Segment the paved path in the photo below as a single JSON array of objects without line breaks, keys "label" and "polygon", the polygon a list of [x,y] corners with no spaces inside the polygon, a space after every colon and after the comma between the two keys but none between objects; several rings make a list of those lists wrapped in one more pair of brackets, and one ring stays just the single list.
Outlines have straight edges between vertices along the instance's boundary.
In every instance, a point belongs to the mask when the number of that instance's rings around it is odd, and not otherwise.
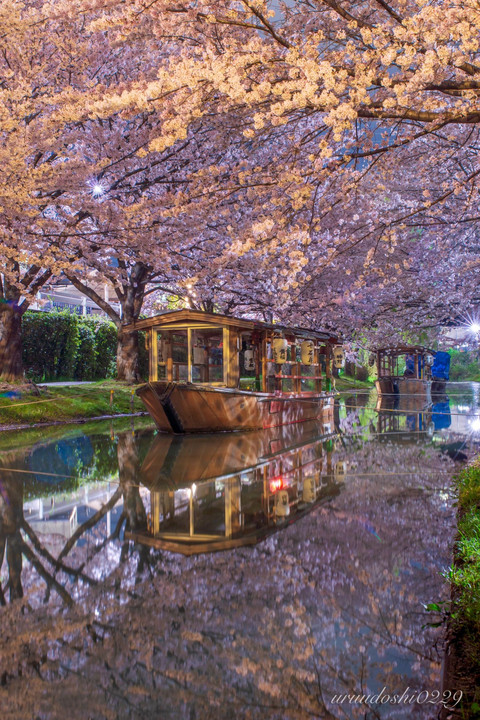
[{"label": "paved path", "polygon": [[96,381],[63,381],[61,382],[46,382],[38,383],[39,386],[60,387],[63,386],[72,386],[81,385],[92,384]]}]

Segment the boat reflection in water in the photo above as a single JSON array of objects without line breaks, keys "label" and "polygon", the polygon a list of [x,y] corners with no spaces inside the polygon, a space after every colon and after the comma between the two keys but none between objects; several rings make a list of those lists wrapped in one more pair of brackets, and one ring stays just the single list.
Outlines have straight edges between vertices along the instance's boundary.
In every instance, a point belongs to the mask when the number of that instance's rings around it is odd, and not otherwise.
[{"label": "boat reflection in water", "polygon": [[451,422],[451,415],[449,398],[444,394],[433,395],[433,402],[429,401],[424,397],[412,395],[408,396],[379,396],[376,407],[377,413],[377,430],[379,434],[386,435],[399,432],[401,441],[418,441],[420,435],[431,436],[436,432],[450,428]]},{"label": "boat reflection in water", "polygon": [[158,548],[189,555],[255,544],[302,517],[320,504],[338,495],[345,473],[345,463],[334,462],[334,437],[330,425],[324,426],[318,423],[302,423],[301,425],[256,432],[188,437],[157,436],[141,468],[140,482],[150,490],[150,512],[147,532],[126,532],[126,538]]}]

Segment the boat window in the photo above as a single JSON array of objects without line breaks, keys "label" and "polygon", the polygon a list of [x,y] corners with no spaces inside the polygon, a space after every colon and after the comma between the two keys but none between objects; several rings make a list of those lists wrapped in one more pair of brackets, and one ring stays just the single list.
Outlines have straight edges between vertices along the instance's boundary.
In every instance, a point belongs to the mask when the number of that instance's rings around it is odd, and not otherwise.
[{"label": "boat window", "polygon": [[170,373],[173,381],[188,381],[188,331],[179,329],[177,330],[163,330],[157,332],[158,372],[158,380],[163,380],[168,379]]},{"label": "boat window", "polygon": [[215,491],[218,483],[214,481],[197,485],[194,495],[192,505],[192,511],[191,526],[193,535],[200,535],[221,537],[225,535],[225,520],[226,500],[224,487],[220,492]]},{"label": "boat window", "polygon": [[158,330],[156,334],[157,344],[157,380],[171,382],[224,383],[224,333],[222,328],[171,328],[167,330]]},{"label": "boat window", "polygon": [[186,489],[182,489],[175,492],[153,491],[151,495],[151,503],[153,522],[152,527],[154,535],[167,532],[177,534],[188,534],[190,531],[190,510],[191,502],[190,497],[191,493]]},{"label": "boat window", "polygon": [[[294,392],[294,378],[295,364],[292,362],[288,362],[280,366],[279,371],[280,379],[281,383],[280,390],[283,392]],[[287,359],[293,360],[292,356],[294,352],[294,347],[289,346],[287,354]]]},{"label": "boat window", "polygon": [[157,332],[157,355],[158,359],[157,370],[157,379],[161,381],[167,379],[167,360],[169,353],[169,346],[166,338],[165,337],[165,333]]},{"label": "boat window", "polygon": [[223,382],[224,376],[224,361],[223,330],[220,328],[208,328],[204,329],[191,329],[191,361],[192,365],[191,376],[191,382],[196,383],[202,383]]},{"label": "boat window", "polygon": [[315,340],[311,339],[297,339],[294,341],[290,340],[285,349],[285,355],[281,362],[274,362],[274,350],[271,342],[267,342],[266,382],[265,387],[267,392],[279,391],[284,392],[320,392],[322,388],[322,371],[325,372],[326,366],[325,348],[319,348]]}]

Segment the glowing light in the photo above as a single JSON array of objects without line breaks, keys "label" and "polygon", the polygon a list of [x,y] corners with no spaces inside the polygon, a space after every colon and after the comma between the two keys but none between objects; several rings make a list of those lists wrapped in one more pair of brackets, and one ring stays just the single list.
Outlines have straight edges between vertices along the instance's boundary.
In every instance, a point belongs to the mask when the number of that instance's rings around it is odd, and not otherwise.
[{"label": "glowing light", "polygon": [[480,324],[479,324],[475,322],[470,325],[470,328],[469,328],[472,333],[476,334],[480,333]]},{"label": "glowing light", "polygon": [[480,417],[476,417],[470,421],[470,426],[473,432],[480,432]]},{"label": "glowing light", "polygon": [[88,182],[87,184],[90,189],[91,193],[94,198],[100,198],[106,193],[107,187],[100,181],[96,179]]},{"label": "glowing light", "polygon": [[270,489],[270,493],[274,493],[283,488],[283,480],[280,476],[279,478],[275,478],[271,480],[269,485]]}]

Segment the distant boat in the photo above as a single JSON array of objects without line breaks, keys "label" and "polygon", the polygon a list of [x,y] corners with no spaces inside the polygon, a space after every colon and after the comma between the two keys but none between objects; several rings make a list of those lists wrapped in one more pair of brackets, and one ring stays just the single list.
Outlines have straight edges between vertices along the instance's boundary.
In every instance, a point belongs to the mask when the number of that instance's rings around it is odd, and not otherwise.
[{"label": "distant boat", "polygon": [[329,331],[294,328],[190,310],[181,310],[134,322],[129,330],[147,330],[149,353],[149,382],[136,390],[160,430],[177,433],[190,433],[263,429],[314,420],[325,414],[333,414],[332,366],[343,366],[343,353],[338,337]]},{"label": "distant boat", "polygon": [[450,357],[448,353],[440,351],[435,351],[420,345],[410,346],[405,345],[377,350],[377,368],[378,378],[375,384],[379,396],[385,395],[396,396],[412,395],[424,398],[426,402],[430,402],[432,394],[440,394],[445,392],[446,383],[449,378]]}]

